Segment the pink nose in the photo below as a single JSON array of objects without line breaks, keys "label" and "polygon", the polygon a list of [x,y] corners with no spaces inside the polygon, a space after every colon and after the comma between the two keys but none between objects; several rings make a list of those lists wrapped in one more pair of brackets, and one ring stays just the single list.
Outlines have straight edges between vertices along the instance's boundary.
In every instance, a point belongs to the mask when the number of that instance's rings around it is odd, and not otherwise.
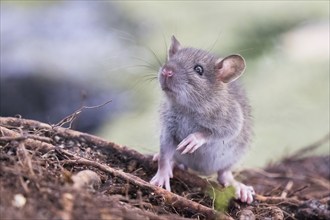
[{"label": "pink nose", "polygon": [[161,74],[166,77],[169,77],[173,76],[173,71],[172,70],[167,68],[163,68]]}]

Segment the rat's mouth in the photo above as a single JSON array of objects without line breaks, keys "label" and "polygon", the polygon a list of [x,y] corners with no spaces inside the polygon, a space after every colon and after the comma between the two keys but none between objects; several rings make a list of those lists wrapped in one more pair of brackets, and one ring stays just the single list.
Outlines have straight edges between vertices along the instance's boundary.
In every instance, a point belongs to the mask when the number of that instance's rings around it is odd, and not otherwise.
[{"label": "rat's mouth", "polygon": [[162,86],[164,85],[161,86],[162,89],[165,93],[172,92],[174,91],[166,85]]},{"label": "rat's mouth", "polygon": [[161,89],[166,93],[173,92],[173,88],[172,88],[170,80],[164,77],[160,77],[159,81],[160,80]]}]

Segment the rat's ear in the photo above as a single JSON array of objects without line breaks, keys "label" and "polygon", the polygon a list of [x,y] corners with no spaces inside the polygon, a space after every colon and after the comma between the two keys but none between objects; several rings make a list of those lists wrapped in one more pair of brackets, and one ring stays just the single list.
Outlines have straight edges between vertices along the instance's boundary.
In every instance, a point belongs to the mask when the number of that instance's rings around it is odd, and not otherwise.
[{"label": "rat's ear", "polygon": [[239,55],[231,55],[229,56],[228,56],[223,59],[218,59],[216,62],[216,66],[218,78],[223,82],[225,83],[229,83],[234,81],[240,77],[243,73],[245,69],[245,61],[243,57]]},{"label": "rat's ear", "polygon": [[177,51],[181,49],[181,46],[179,42],[175,37],[174,34],[171,38],[171,45],[170,45],[168,58],[172,57]]}]

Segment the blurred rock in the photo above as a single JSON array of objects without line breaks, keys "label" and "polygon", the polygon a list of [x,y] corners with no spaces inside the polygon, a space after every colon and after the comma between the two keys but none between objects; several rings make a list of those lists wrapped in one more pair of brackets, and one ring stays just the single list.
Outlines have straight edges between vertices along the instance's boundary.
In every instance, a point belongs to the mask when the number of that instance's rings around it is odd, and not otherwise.
[{"label": "blurred rock", "polygon": [[[114,101],[100,108],[84,110],[74,122],[74,128],[81,131],[90,132],[94,131],[103,123],[122,112],[132,109],[132,98],[122,95],[125,88],[116,83],[116,78],[123,76],[109,68],[118,68],[132,51],[131,47],[127,47],[127,42],[122,42],[127,38],[125,30],[135,34],[134,40],[138,39],[141,29],[136,23],[129,20],[115,2],[101,1],[57,1],[44,3],[1,2],[1,47],[0,116],[13,116],[17,114],[27,118],[38,120],[48,123],[57,123],[64,118],[83,106],[90,106],[99,105],[113,99]],[[122,70],[121,74],[126,74]]]},{"label": "blurred rock", "polygon": [[[83,106],[93,106],[100,105],[110,100],[113,93],[109,90],[102,90],[98,88],[87,85],[75,83],[65,80],[59,80],[42,77],[37,74],[22,74],[22,76],[10,77],[3,78],[1,81],[0,94],[1,101],[0,110],[0,116],[9,116],[20,115],[27,118],[38,120],[48,123],[55,124],[59,122],[66,117]],[[73,123],[73,128],[81,131],[90,132],[94,131],[104,122],[117,114],[124,104],[119,102],[119,98],[115,101],[101,107],[92,109],[85,109]]]}]

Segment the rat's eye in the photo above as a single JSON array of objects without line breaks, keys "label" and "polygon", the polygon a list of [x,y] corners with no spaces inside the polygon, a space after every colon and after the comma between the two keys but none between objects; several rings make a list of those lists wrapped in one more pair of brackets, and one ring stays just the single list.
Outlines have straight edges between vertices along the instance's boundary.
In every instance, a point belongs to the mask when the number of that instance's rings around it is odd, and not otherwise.
[{"label": "rat's eye", "polygon": [[197,65],[194,67],[194,71],[200,75],[203,75],[204,69],[203,71],[203,67],[201,65]]}]

